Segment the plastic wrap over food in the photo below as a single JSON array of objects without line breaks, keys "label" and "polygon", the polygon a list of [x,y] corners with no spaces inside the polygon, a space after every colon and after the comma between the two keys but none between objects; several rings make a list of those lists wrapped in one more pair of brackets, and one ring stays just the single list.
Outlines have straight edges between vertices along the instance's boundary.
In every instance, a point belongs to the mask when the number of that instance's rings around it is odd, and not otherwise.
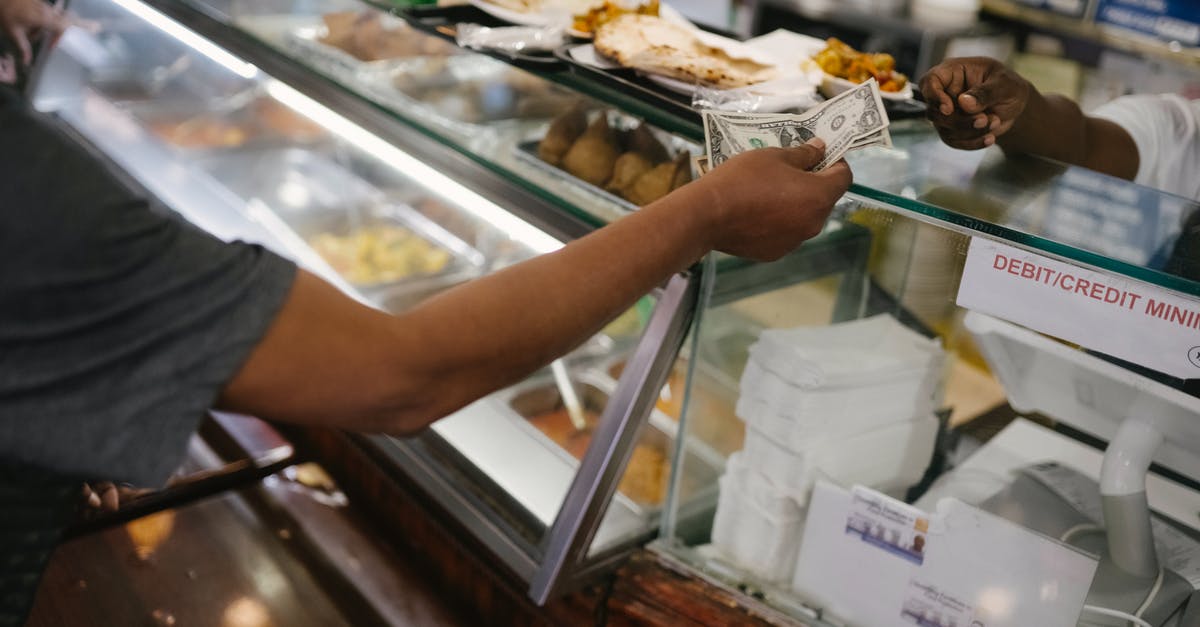
[{"label": "plastic wrap over food", "polygon": [[735,89],[722,89],[698,84],[693,92],[692,107],[698,110],[710,109],[723,111],[772,113],[793,110],[805,110],[818,104],[820,100],[816,93],[815,86],[808,76],[795,75]]},{"label": "plastic wrap over food", "polygon": [[459,46],[479,50],[499,51],[512,54],[551,51],[565,43],[563,27],[559,26],[515,26],[491,28],[476,24],[458,23],[456,40]]}]

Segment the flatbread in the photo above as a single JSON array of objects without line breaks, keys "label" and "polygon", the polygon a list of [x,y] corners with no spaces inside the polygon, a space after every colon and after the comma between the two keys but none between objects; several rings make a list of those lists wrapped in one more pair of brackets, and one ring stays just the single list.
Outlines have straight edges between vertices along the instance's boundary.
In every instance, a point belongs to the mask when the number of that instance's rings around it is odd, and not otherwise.
[{"label": "flatbread", "polygon": [[775,76],[774,68],[752,60],[732,57],[723,50],[703,44],[686,28],[658,17],[641,15],[624,15],[601,26],[596,33],[594,43],[596,51],[624,66],[689,82],[698,82],[722,88],[737,88],[769,80]]}]

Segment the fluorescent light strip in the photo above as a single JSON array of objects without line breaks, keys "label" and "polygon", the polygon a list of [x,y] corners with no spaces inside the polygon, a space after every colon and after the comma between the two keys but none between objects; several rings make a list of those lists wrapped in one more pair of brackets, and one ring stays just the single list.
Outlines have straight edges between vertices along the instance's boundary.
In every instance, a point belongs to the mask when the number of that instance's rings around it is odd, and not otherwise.
[{"label": "fluorescent light strip", "polygon": [[514,215],[413,156],[401,150],[284,83],[271,78],[265,83],[268,93],[281,102],[426,187],[489,223],[505,234],[539,254],[553,251],[562,247],[563,243]]},{"label": "fluorescent light strip", "polygon": [[136,0],[112,0],[116,4],[201,54],[229,70],[247,79],[257,77],[258,71],[254,65],[245,62],[151,7]]}]

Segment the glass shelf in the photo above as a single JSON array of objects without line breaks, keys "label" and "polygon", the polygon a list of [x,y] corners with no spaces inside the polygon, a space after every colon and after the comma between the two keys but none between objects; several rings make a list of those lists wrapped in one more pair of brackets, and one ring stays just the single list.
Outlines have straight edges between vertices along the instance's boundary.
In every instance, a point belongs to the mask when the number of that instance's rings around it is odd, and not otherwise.
[{"label": "glass shelf", "polygon": [[385,16],[395,8],[390,5],[348,3],[338,0],[299,3],[284,1],[260,3],[212,0],[188,0],[184,3],[240,30],[253,39],[310,71],[313,76],[331,82],[403,122],[555,205],[594,228],[620,218],[628,210],[600,196],[583,191],[577,184],[520,161],[518,146],[540,138],[553,117],[582,98],[594,110],[605,105],[587,100],[588,92],[522,69],[507,65],[483,55],[460,51],[452,44],[410,28],[392,16],[384,17],[388,28],[403,29],[403,36],[419,43],[410,50],[399,51],[395,60],[364,62],[318,41],[317,33],[324,31],[322,16],[342,11],[373,11],[372,6]]},{"label": "glass shelf", "polygon": [[896,134],[893,149],[872,149],[849,155],[857,182],[851,191],[856,195],[937,222],[966,234],[985,236],[1199,297],[1200,277],[1194,271],[1200,252],[1195,245],[1179,239],[1186,222],[1197,217],[1197,202],[1084,169],[1033,157],[1009,157],[998,148],[969,152],[947,148],[932,131]]},{"label": "glass shelf", "polygon": [[[1181,269],[1197,262],[1172,257],[1171,243],[1196,207],[1196,203],[1084,170],[1035,159],[1006,159],[998,149],[966,154],[942,146],[924,121],[906,120],[893,126],[896,145],[891,149],[871,149],[849,157],[856,174],[852,195],[972,234],[1007,241],[1023,247],[1199,297],[1200,283]],[[303,4],[303,11],[291,2],[259,3],[235,2],[229,10],[233,24],[266,45],[385,110],[595,227],[611,221],[626,213],[620,206],[516,158],[517,146],[542,134],[549,119],[525,119],[512,123],[474,125],[457,123],[424,104],[400,97],[389,101],[371,87],[370,70],[347,71],[316,60],[295,45],[297,28],[319,24],[321,14],[346,6],[336,0]],[[690,142],[702,143],[703,133],[698,115],[662,108],[645,98],[558,64],[535,70],[526,65],[508,70],[542,89],[575,92],[598,106],[612,107]],[[492,58],[469,52],[462,61],[476,68],[500,64]],[[414,31],[412,36],[453,45]],[[391,8],[374,1],[373,7]]]}]

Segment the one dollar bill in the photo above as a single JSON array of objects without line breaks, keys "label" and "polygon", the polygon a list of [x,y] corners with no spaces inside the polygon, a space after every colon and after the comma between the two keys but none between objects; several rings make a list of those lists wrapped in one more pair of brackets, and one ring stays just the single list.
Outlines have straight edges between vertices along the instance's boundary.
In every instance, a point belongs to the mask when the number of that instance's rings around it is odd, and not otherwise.
[{"label": "one dollar bill", "polygon": [[705,128],[707,168],[715,167],[742,152],[764,147],[789,147],[801,145],[816,136],[826,143],[826,156],[812,170],[819,171],[838,161],[847,151],[874,145],[891,146],[889,124],[877,83],[873,78],[802,114],[764,114],[703,111],[703,119]]}]

